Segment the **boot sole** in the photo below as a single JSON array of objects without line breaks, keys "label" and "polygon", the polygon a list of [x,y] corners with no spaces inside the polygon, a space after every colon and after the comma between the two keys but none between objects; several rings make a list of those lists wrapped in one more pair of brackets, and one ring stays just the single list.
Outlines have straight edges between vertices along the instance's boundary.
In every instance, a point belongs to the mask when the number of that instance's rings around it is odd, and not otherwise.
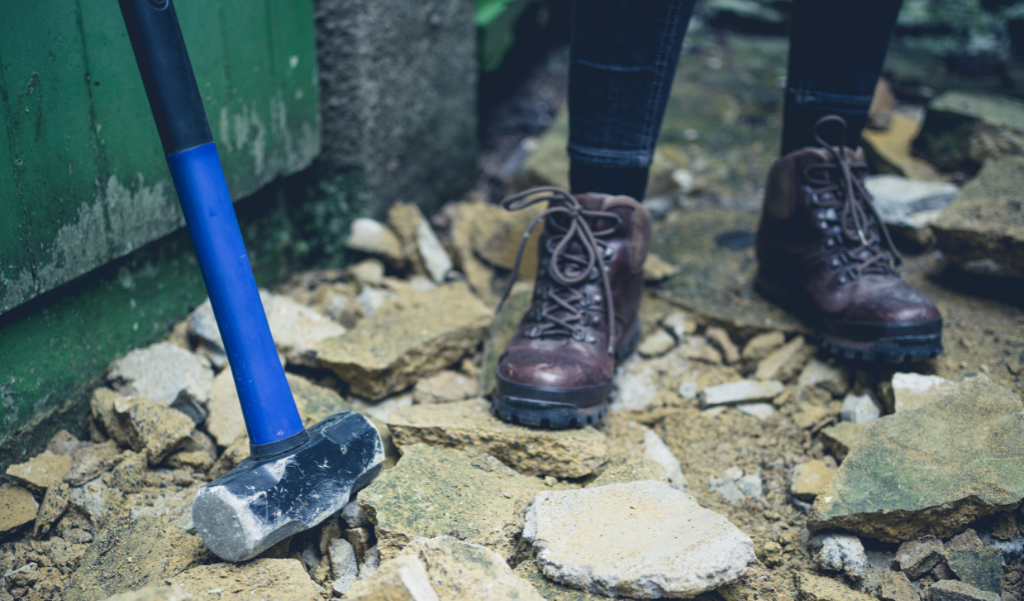
[{"label": "boot sole", "polygon": [[[497,388],[491,408],[494,415],[502,420],[513,424],[548,429],[578,428],[598,423],[608,411],[608,397],[612,387],[612,381],[587,387],[567,388],[558,388],[527,385],[507,380],[497,373]],[[639,340],[641,329],[638,324],[634,333],[615,350],[615,360],[619,361],[626,357]]]},{"label": "boot sole", "polygon": [[852,360],[877,361],[892,363],[917,362],[935,357],[943,351],[942,340],[942,319],[908,324],[860,324],[823,318],[812,304],[795,299],[781,287],[772,283],[759,272],[754,287],[761,295],[790,312],[812,323],[819,332],[821,346],[828,354]]}]

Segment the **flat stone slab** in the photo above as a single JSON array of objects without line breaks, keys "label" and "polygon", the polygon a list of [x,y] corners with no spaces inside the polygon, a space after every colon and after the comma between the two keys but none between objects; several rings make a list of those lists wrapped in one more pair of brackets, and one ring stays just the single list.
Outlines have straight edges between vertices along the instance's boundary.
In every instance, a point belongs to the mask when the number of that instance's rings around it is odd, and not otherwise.
[{"label": "flat stone slab", "polygon": [[893,391],[895,412],[917,409],[934,402],[944,394],[953,388],[954,382],[937,376],[914,373],[906,373],[898,372],[893,375],[891,383]]},{"label": "flat stone slab", "polygon": [[609,596],[622,595],[636,598],[691,597],[737,580],[746,572],[748,565],[756,561],[752,541],[724,517],[699,506],[691,496],[658,482],[642,481],[580,490],[541,492],[528,511],[523,537],[535,546],[538,564],[545,575],[554,581],[590,592]]},{"label": "flat stone slab", "polygon": [[752,289],[757,265],[753,247],[759,213],[716,209],[695,209],[671,212],[664,220],[654,223],[651,250],[678,267],[680,272],[654,287],[654,293],[708,320],[726,325],[731,334],[743,338],[769,330],[779,330],[788,333],[806,333],[811,330],[799,320],[759,295]]},{"label": "flat stone slab", "polygon": [[6,474],[22,485],[40,494],[44,492],[54,480],[62,480],[72,464],[72,458],[65,455],[57,455],[47,450],[26,462],[9,466],[6,470]]},{"label": "flat stone slab", "polygon": [[491,415],[489,403],[479,399],[432,405],[419,405],[403,408],[392,412],[386,421],[398,447],[419,443],[452,448],[476,448],[487,452],[518,472],[530,475],[549,475],[561,478],[577,478],[592,474],[608,460],[608,447],[605,435],[591,427],[562,430],[540,430],[506,423]]},{"label": "flat stone slab", "polygon": [[999,275],[1024,276],[1024,209],[1020,202],[1020,192],[1024,185],[1024,156],[1011,156],[986,162],[976,178],[967,184],[953,202],[933,224],[939,248],[951,260],[972,271],[986,271]]},{"label": "flat stone slab", "polygon": [[979,589],[967,583],[955,580],[940,580],[929,587],[929,601],[1000,601],[1001,596],[996,593]]},{"label": "flat stone slab", "polygon": [[866,429],[841,465],[826,490],[816,499],[808,525],[813,529],[837,528],[889,542],[912,540],[927,533],[944,538],[958,533],[979,517],[1013,509],[1024,497],[1024,423],[1021,400],[1012,392],[992,382],[985,375],[965,379],[932,405],[883,417]]},{"label": "flat stone slab", "polygon": [[781,382],[774,380],[763,381],[757,380],[742,380],[740,381],[717,385],[706,388],[700,393],[701,404],[702,408],[720,405],[757,401],[770,400],[782,393],[785,388]]},{"label": "flat stone slab", "polygon": [[434,373],[455,363],[468,352],[473,351],[484,338],[491,323],[491,311],[462,283],[454,283],[419,295],[403,309],[365,319],[347,334],[322,341],[316,347],[318,361],[348,383],[353,394],[370,399],[377,400],[411,386],[420,377]]},{"label": "flat stone slab", "polygon": [[405,447],[396,467],[381,474],[374,483],[359,493],[359,501],[370,520],[374,523],[381,559],[385,561],[394,557],[415,538],[458,533],[460,540],[482,544],[494,550],[505,559],[514,553],[516,537],[522,529],[524,513],[534,494],[527,479],[491,456],[474,449],[456,450],[419,444]]},{"label": "flat stone slab", "polygon": [[31,492],[23,487],[9,484],[5,484],[0,487],[0,535],[7,535],[33,522],[36,518],[39,507]]}]

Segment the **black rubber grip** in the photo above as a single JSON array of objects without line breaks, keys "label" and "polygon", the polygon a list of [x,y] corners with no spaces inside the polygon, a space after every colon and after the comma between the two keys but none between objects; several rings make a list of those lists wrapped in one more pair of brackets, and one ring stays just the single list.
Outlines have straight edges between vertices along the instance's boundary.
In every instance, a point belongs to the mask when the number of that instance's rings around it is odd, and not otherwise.
[{"label": "black rubber grip", "polygon": [[172,0],[118,0],[163,147],[165,154],[170,154],[212,142],[213,139],[174,8]]}]

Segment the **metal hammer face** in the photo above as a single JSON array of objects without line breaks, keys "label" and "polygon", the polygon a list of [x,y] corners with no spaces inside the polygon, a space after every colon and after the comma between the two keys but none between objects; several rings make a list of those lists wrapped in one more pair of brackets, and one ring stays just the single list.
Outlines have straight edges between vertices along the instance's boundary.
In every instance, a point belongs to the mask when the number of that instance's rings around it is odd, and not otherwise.
[{"label": "metal hammer face", "polygon": [[203,543],[215,554],[225,560],[235,562],[248,560],[289,536],[315,526],[344,506],[353,494],[370,483],[380,471],[385,457],[382,441],[376,429],[367,418],[354,412],[341,412],[331,416],[309,429],[310,440],[285,454],[259,460],[245,459],[234,470],[200,488],[192,505],[193,522]]}]

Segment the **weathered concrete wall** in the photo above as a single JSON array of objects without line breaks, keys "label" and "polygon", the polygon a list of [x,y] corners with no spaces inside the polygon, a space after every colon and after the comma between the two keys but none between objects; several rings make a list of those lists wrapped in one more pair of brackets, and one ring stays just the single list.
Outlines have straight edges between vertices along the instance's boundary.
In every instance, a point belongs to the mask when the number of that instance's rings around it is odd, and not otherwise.
[{"label": "weathered concrete wall", "polygon": [[322,163],[332,169],[356,167],[364,170],[372,212],[380,216],[394,201],[415,202],[429,210],[472,186],[477,139],[476,106],[477,82],[476,37],[473,0],[316,0],[316,10],[322,108]]}]

